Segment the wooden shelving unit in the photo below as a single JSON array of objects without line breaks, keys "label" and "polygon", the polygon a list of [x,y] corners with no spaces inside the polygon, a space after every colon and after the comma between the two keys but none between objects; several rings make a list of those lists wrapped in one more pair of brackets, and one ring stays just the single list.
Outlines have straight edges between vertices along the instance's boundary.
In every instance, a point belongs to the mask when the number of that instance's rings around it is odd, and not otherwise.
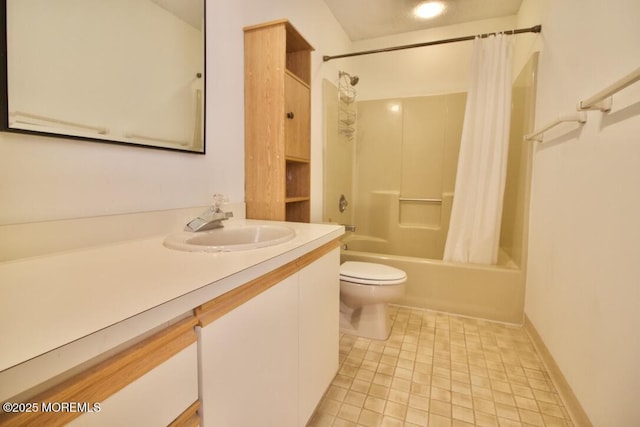
[{"label": "wooden shelving unit", "polygon": [[302,222],[310,222],[310,109],[311,53],[314,49],[287,20],[279,20],[244,28],[245,67],[245,198],[247,209],[247,218]]}]

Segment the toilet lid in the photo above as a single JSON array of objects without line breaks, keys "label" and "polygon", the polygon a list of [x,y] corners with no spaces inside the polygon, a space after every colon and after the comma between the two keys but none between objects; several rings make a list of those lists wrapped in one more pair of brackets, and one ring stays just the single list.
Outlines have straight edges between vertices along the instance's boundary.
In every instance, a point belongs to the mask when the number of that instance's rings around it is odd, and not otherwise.
[{"label": "toilet lid", "polygon": [[406,273],[399,269],[387,265],[375,263],[347,261],[340,266],[340,276],[342,280],[358,283],[369,284],[397,284],[406,281]]}]

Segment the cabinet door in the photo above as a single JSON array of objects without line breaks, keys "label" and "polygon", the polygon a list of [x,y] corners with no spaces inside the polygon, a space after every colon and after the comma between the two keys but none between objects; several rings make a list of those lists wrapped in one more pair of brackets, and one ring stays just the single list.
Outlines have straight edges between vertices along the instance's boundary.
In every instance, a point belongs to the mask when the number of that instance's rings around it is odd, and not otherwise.
[{"label": "cabinet door", "polygon": [[167,425],[198,399],[197,344],[194,343],[163,363],[100,403],[100,412],[84,414],[71,422],[69,426],[120,426]]},{"label": "cabinet door", "polygon": [[304,159],[310,159],[310,88],[296,77],[286,72],[285,77],[285,156],[290,157]]},{"label": "cabinet door", "polygon": [[204,327],[200,331],[201,359],[202,415],[203,425],[221,427],[271,426],[276,427],[297,426],[298,415],[298,275],[292,275]]},{"label": "cabinet door", "polygon": [[39,402],[41,406],[36,411],[17,413],[0,413],[0,425],[85,425],[89,426],[152,425],[167,425],[183,414],[198,401],[198,360],[196,327],[197,319],[193,316],[188,316],[120,351],[84,369],[28,398],[23,402]]},{"label": "cabinet door", "polygon": [[300,394],[300,414],[299,425],[305,425],[321,398],[333,379],[338,369],[339,345],[339,249],[336,248],[300,271],[299,275],[300,327],[300,376],[299,380]]}]

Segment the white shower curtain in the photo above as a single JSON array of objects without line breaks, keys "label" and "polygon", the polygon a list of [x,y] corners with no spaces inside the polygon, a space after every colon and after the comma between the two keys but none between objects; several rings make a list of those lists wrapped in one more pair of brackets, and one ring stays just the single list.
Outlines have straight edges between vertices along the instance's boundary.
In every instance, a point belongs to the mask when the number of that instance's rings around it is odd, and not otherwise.
[{"label": "white shower curtain", "polygon": [[444,261],[485,264],[496,264],[498,255],[503,199],[506,175],[510,122],[511,98],[511,66],[512,36],[499,34],[474,40],[470,82],[466,105],[450,224],[443,257]]}]

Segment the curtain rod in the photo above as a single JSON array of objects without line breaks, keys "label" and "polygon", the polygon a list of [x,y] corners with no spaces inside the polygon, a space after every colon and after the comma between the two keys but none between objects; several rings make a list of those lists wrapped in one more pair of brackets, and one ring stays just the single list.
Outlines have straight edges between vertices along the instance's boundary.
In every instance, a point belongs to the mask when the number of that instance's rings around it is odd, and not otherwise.
[{"label": "curtain rod", "polygon": [[[414,44],[390,47],[372,50],[363,51],[331,56],[323,56],[323,61],[326,62],[330,60],[355,56],[386,52],[428,46],[457,42],[473,40],[477,37],[485,38],[491,35],[498,34],[494,32],[495,33],[488,33],[470,36],[446,39],[435,41]],[[538,25],[528,28],[503,31],[502,33],[506,34],[537,33],[541,33],[541,25]]]}]

